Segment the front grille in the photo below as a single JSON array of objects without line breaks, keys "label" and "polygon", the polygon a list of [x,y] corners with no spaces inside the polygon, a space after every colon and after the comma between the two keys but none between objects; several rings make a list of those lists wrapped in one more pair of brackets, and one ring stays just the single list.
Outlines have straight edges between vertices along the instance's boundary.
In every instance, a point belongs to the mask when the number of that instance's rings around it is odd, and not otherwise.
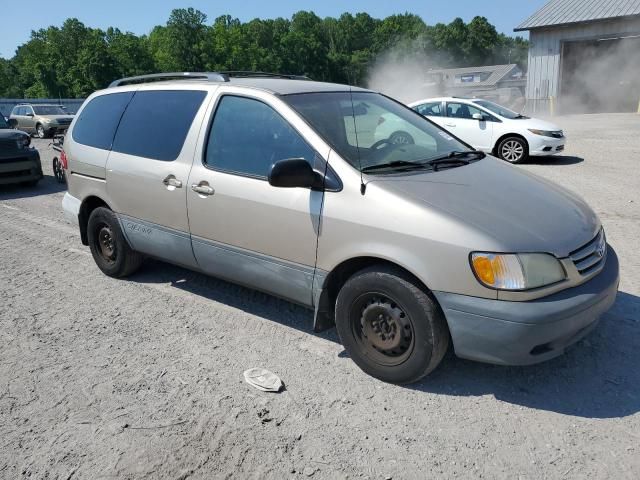
[{"label": "front grille", "polygon": [[70,119],[59,119],[58,122],[60,124],[66,125],[70,124],[72,120]]},{"label": "front grille", "polygon": [[603,230],[601,229],[597,236],[584,246],[576,250],[569,255],[579,273],[584,276],[588,275],[602,267],[604,263],[606,255],[606,238]]},{"label": "front grille", "polygon": [[5,178],[14,178],[31,175],[31,170],[19,170],[15,171],[5,172],[0,172],[0,179]]}]

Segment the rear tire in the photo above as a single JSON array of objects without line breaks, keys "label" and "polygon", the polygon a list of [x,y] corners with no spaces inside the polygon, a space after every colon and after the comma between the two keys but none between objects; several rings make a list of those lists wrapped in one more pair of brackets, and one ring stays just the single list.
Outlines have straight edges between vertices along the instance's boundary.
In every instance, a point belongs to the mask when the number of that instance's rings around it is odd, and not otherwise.
[{"label": "rear tire", "polygon": [[88,221],[87,233],[89,246],[95,262],[102,272],[111,277],[122,278],[130,275],[139,269],[143,259],[142,255],[130,248],[120,228],[119,222],[112,211],[104,207],[98,207],[92,211]]},{"label": "rear tire", "polygon": [[445,319],[438,305],[411,276],[398,269],[384,266],[378,266],[365,269],[353,275],[345,284],[339,292],[336,305],[336,327],[343,345],[356,364],[366,373],[383,381],[398,384],[406,384],[415,382],[432,372],[442,360],[449,346],[449,334]]},{"label": "rear tire", "polygon": [[529,151],[527,142],[521,138],[512,136],[514,137],[508,137],[502,140],[499,145],[497,151],[499,157],[507,162],[515,164],[525,161],[528,157]]},{"label": "rear tire", "polygon": [[389,138],[389,142],[394,145],[411,145],[415,144],[414,138],[408,133],[403,131],[397,131],[392,134]]}]

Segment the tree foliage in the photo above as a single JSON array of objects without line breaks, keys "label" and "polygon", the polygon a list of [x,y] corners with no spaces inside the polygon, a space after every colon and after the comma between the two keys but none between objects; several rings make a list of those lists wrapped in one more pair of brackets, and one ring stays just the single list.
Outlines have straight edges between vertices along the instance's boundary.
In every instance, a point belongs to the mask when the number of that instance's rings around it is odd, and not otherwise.
[{"label": "tree foliage", "polygon": [[245,23],[228,15],[222,16],[209,23],[205,14],[192,8],[173,10],[166,24],[153,28],[149,35],[140,36],[111,27],[105,31],[88,27],[76,19],[67,19],[61,27],[53,26],[32,32],[30,40],[19,47],[12,59],[0,59],[0,97],[85,97],[95,90],[103,88],[116,78],[160,71],[196,71],[249,70],[304,74],[318,80],[362,84],[366,81],[367,73],[377,57],[393,49],[408,55],[437,59],[437,67],[477,66],[512,62],[525,66],[528,47],[527,41],[519,37],[514,38],[499,34],[485,17],[476,17],[468,23],[458,18],[448,24],[427,25],[420,17],[409,13],[376,19],[365,13],[352,14],[346,13],[337,18],[321,18],[311,11],[300,11],[288,19],[255,19]]}]

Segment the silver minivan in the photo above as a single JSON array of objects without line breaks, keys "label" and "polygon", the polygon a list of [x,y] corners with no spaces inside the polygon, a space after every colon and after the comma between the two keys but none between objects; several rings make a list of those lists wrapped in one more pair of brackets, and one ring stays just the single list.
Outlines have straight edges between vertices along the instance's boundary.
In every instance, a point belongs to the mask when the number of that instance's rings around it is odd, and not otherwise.
[{"label": "silver minivan", "polygon": [[276,75],[207,73],[203,74],[159,74],[120,80],[87,98],[69,129],[62,158],[69,184],[63,203],[66,217],[78,225],[83,244],[88,245],[99,268],[110,277],[124,277],[137,271],[146,255],[267,292],[313,309],[316,332],[335,326],[348,355],[366,372],[389,383],[413,383],[438,366],[450,345],[459,357],[498,364],[528,365],[555,357],[588,333],[615,300],[619,278],[618,260],[596,215],[577,194],[478,151],[410,109],[384,95],[359,88]]}]

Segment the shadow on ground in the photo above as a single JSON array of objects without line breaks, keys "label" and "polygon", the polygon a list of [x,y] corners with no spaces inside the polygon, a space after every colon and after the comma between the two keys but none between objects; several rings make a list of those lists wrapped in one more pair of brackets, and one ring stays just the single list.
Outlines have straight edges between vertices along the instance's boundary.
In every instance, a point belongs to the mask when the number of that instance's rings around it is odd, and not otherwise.
[{"label": "shadow on ground", "polygon": [[558,166],[565,166],[578,164],[584,162],[584,158],[573,156],[549,156],[529,157],[525,164],[541,165]]},{"label": "shadow on ground", "polygon": [[33,197],[57,193],[68,190],[65,183],[58,183],[53,176],[45,175],[38,183],[36,186],[25,186],[17,184],[5,185],[0,185],[0,200],[6,200]]},{"label": "shadow on ground", "polygon": [[[501,401],[526,407],[586,418],[612,418],[629,416],[640,412],[640,305],[640,297],[621,292],[612,310],[605,315],[596,330],[584,340],[570,348],[565,355],[541,364],[524,367],[510,367],[482,364],[460,359],[450,352],[435,372],[418,383],[404,387],[413,390],[441,395],[460,396],[477,396],[490,395]],[[340,342],[334,329],[320,333],[311,332],[313,315],[311,311],[272,296],[154,260],[148,260],[140,272],[130,280],[143,283],[167,283],[184,291],[245,311],[249,313],[333,342]],[[348,357],[344,351],[338,356]]]}]

